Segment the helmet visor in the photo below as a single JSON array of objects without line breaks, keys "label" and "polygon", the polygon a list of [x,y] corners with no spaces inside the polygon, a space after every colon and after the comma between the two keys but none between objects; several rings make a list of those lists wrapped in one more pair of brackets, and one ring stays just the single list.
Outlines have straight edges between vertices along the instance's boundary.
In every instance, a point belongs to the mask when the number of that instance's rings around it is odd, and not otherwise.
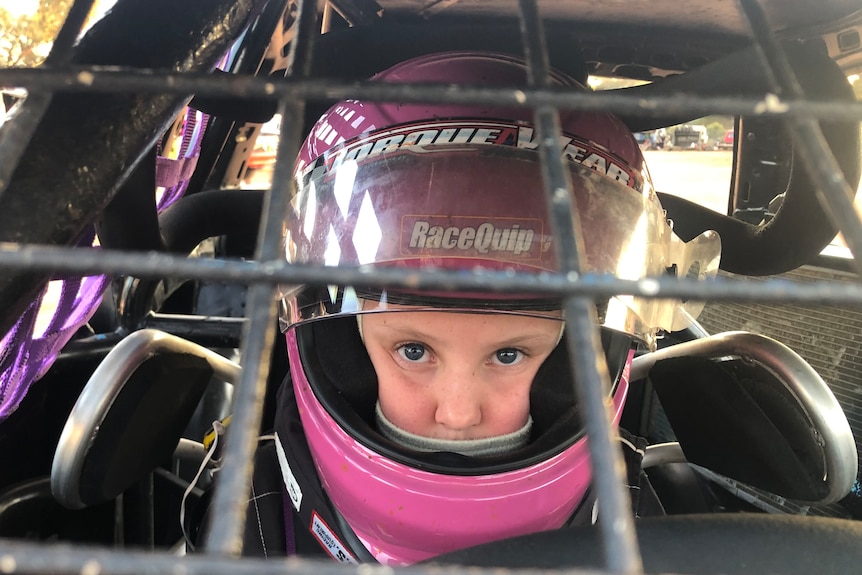
[{"label": "helmet visor", "polygon": [[[555,247],[536,149],[514,145],[488,145],[493,125],[497,135],[502,127],[486,122],[485,143],[462,142],[425,146],[416,143],[433,135],[414,126],[401,129],[409,135],[375,135],[373,140],[356,142],[297,170],[297,194],[292,203],[294,214],[286,229],[286,256],[289,262],[335,266],[407,267],[417,269],[517,271],[536,274],[557,270]],[[568,144],[565,152],[573,186],[575,214],[585,239],[584,270],[633,280],[659,277],[674,269],[683,276],[693,268],[702,277],[716,272],[720,247],[716,235],[683,243],[672,232],[653,190],[611,153],[591,143]],[[362,312],[361,299],[377,301],[376,310],[390,302],[430,308],[507,309],[521,313],[559,308],[560,302],[528,294],[448,294],[398,290],[365,290],[357,286],[310,286],[300,289],[283,288],[282,319],[284,326],[324,316]],[[621,296],[597,304],[602,325],[650,342],[656,329],[680,329],[686,320],[681,302]]]}]

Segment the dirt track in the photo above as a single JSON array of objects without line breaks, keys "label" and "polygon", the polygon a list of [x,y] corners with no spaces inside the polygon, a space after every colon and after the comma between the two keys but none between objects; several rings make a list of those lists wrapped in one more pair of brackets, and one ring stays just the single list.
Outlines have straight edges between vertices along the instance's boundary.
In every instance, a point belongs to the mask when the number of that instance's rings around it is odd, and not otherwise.
[{"label": "dirt track", "polygon": [[656,150],[644,152],[654,185],[658,191],[680,196],[706,206],[721,213],[726,213],[729,193],[732,164],[732,151],[662,151]]}]

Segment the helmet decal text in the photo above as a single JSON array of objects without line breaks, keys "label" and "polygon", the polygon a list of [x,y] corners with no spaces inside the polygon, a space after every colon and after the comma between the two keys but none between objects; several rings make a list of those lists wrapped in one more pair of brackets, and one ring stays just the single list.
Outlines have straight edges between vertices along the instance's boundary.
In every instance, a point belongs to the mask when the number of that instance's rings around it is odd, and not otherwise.
[{"label": "helmet decal text", "polygon": [[[578,163],[595,170],[615,180],[637,189],[637,178],[633,176],[632,170],[626,168],[622,162],[614,158],[609,152],[597,150],[595,144],[588,144],[566,135],[562,135],[559,140],[562,153],[571,162]],[[519,126],[518,148],[533,149],[539,147],[533,127]]]},{"label": "helmet decal text", "polygon": [[461,257],[471,257],[480,254],[494,253],[505,258],[521,260],[538,259],[546,248],[542,245],[543,239],[543,221],[538,219],[525,219],[466,217],[406,215],[402,218],[401,239],[401,255],[415,255]]},{"label": "helmet decal text", "polygon": [[[360,163],[382,155],[401,152],[432,153],[436,150],[451,150],[452,146],[497,145],[529,150],[536,150],[539,144],[534,127],[518,123],[477,120],[457,120],[403,125],[367,134],[329,150],[312,163],[300,167],[300,174],[303,178],[311,172],[313,177],[322,176],[349,161]],[[559,149],[566,159],[594,170],[639,191],[643,189],[643,176],[611,152],[596,143],[583,140],[564,133],[559,140]]]}]

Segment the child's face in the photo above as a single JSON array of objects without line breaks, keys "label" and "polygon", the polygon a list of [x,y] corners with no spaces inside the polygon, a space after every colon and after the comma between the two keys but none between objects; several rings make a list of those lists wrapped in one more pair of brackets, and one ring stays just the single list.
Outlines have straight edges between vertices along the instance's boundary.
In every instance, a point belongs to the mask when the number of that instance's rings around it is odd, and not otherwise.
[{"label": "child's face", "polygon": [[366,314],[362,319],[364,342],[378,377],[380,407],[387,419],[402,429],[421,436],[442,439],[477,439],[497,436],[517,431],[526,424],[529,413],[529,392],[535,373],[560,340],[561,324],[558,315],[548,316],[555,319],[486,313],[416,312]]}]

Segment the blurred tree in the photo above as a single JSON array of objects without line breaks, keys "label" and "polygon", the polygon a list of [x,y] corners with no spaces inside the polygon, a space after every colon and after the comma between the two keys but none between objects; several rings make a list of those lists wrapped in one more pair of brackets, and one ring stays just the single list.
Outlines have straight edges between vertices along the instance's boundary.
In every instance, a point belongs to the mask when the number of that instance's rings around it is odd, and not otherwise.
[{"label": "blurred tree", "polygon": [[716,115],[711,115],[699,119],[693,122],[709,126],[713,124],[717,124],[721,126],[721,133],[723,136],[724,130],[733,128],[734,123],[734,119],[732,116]]},{"label": "blurred tree", "polygon": [[[716,142],[722,138],[728,128],[722,122],[714,121],[707,124],[707,131],[709,138],[711,142]],[[730,127],[734,126],[731,122]]]},{"label": "blurred tree", "polygon": [[59,31],[74,0],[39,0],[37,9],[31,13],[22,13],[0,6],[0,66],[9,67],[31,67],[40,64],[48,54],[52,42]]}]

